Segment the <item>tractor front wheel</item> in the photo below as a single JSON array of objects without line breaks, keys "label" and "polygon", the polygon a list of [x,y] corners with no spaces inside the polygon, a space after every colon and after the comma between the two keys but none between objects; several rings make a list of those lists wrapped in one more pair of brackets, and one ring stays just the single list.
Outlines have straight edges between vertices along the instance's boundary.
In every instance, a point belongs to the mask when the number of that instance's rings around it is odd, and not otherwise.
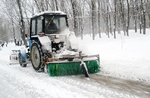
[{"label": "tractor front wheel", "polygon": [[27,64],[23,64],[26,62],[22,60],[22,57],[20,53],[19,54],[19,62],[20,66],[25,67],[27,66]]}]

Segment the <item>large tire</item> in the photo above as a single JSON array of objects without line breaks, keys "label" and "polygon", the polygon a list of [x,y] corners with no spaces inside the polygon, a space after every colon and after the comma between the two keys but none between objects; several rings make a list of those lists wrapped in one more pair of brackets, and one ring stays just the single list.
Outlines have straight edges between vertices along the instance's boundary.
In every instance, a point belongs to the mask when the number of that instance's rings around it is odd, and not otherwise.
[{"label": "large tire", "polygon": [[30,57],[33,68],[37,71],[42,71],[42,69],[43,65],[42,67],[43,63],[42,52],[40,45],[36,42],[34,42],[31,47],[31,49],[30,55],[31,59]]},{"label": "large tire", "polygon": [[23,62],[20,52],[19,55],[19,63],[21,67],[26,67],[27,65],[28,64],[24,64],[25,62],[24,60]]},{"label": "large tire", "polygon": [[85,76],[85,77],[89,77],[89,75],[87,69],[86,67],[85,69],[86,65],[82,64],[81,63],[81,68]]}]

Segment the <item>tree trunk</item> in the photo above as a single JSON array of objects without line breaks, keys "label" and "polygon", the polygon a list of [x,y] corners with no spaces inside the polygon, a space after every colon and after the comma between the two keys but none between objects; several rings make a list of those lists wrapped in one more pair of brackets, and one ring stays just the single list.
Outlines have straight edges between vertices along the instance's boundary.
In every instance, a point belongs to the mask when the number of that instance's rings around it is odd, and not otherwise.
[{"label": "tree trunk", "polygon": [[101,5],[99,0],[98,1],[98,31],[100,39],[101,37],[101,24],[100,26],[101,22],[101,10],[100,12],[101,8]]},{"label": "tree trunk", "polygon": [[[140,6],[141,10],[141,14],[142,12],[141,17],[141,25],[143,29],[143,34],[146,34],[146,22],[145,11],[144,6],[146,5],[143,4],[143,0],[141,0],[141,8]],[[142,33],[141,31],[140,33]]]},{"label": "tree trunk", "polygon": [[91,0],[92,12],[92,37],[94,41],[95,37],[95,27],[96,21],[95,20],[96,14],[96,10],[95,1],[93,0]]},{"label": "tree trunk", "polygon": [[59,10],[58,5],[58,4],[57,0],[55,0],[56,10],[58,11]]},{"label": "tree trunk", "polygon": [[19,10],[21,21],[21,26],[20,24],[21,28],[21,33],[22,37],[21,35],[23,41],[25,45],[26,46],[27,46],[27,42],[25,38],[25,25],[23,19],[23,15],[21,7],[21,1],[20,0],[16,0],[17,2],[18,8],[19,6]]},{"label": "tree trunk", "polygon": [[74,26],[73,24],[74,28],[73,26],[75,34],[77,37],[78,35],[78,31],[77,33],[78,29],[77,16],[78,16],[77,9],[77,1],[75,0],[71,0],[72,7],[73,15]]},{"label": "tree trunk", "polygon": [[135,16],[135,32],[137,32],[137,16]]},{"label": "tree trunk", "polygon": [[124,13],[125,15],[124,11],[124,7],[123,2],[124,1],[120,0],[120,10],[121,18],[122,26],[124,33],[124,35],[126,35],[125,30],[125,26],[126,28],[125,24],[125,20],[124,16],[125,18]]},{"label": "tree trunk", "polygon": [[61,0],[60,2],[61,8],[60,9],[66,13],[67,13],[67,11],[65,5],[65,1],[67,0]]},{"label": "tree trunk", "polygon": [[12,21],[13,32],[14,42],[16,40],[16,36],[15,32],[14,21],[15,20],[11,19]]},{"label": "tree trunk", "polygon": [[142,34],[142,16],[140,16],[140,34]]},{"label": "tree trunk", "polygon": [[145,10],[143,10],[143,34],[146,34],[146,21]]},{"label": "tree trunk", "polygon": [[126,24],[127,29],[126,27],[127,36],[129,36],[129,29],[130,17],[129,18],[130,14],[129,16],[130,10],[129,5],[129,1],[127,0],[127,9],[128,13],[127,18],[127,26]]},{"label": "tree trunk", "polygon": [[149,18],[148,23],[148,27],[150,27],[150,14],[148,14],[148,20]]},{"label": "tree trunk", "polygon": [[136,7],[136,11],[134,15],[135,15],[135,32],[137,32],[137,31],[138,26],[137,28],[138,24],[139,15],[138,14],[139,10],[138,6],[138,2],[137,1]]},{"label": "tree trunk", "polygon": [[108,11],[108,17],[109,27],[109,31],[111,35],[112,33],[112,28],[111,15],[112,14],[111,11],[112,13],[111,8],[109,1],[110,0],[107,1]]},{"label": "tree trunk", "polygon": [[114,37],[116,40],[116,19],[117,13],[116,9],[117,5],[116,7],[117,3],[116,5],[116,0],[114,2],[115,7],[114,18],[114,28],[113,26],[114,30]]},{"label": "tree trunk", "polygon": [[36,5],[38,9],[38,12],[41,12],[40,7],[37,0],[34,0]]},{"label": "tree trunk", "polygon": [[106,15],[106,19],[107,31],[108,39],[110,37],[109,32],[109,8],[107,3],[106,5],[107,10]]}]

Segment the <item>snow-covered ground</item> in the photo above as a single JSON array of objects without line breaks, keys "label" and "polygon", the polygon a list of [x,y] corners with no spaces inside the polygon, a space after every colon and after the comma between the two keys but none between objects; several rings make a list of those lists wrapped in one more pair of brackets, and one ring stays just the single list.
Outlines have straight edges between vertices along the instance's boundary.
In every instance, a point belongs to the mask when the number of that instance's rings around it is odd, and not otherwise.
[{"label": "snow-covered ground", "polygon": [[100,60],[101,72],[96,74],[92,74],[89,78],[85,78],[84,75],[70,76],[53,77],[49,77],[48,74],[35,72],[30,63],[26,68],[22,68],[19,64],[9,65],[9,55],[11,54],[11,50],[15,49],[19,49],[24,46],[16,46],[12,43],[8,43],[8,47],[3,47],[0,53],[0,68],[1,72],[0,77],[0,94],[1,98],[59,98],[115,98],[149,98],[150,94],[150,48],[150,30],[147,28],[147,34],[143,35],[138,33],[134,33],[134,31],[130,30],[130,37],[125,36],[121,35],[117,35],[117,40],[112,37],[108,39],[106,35],[102,33],[102,37],[100,40],[98,37],[93,41],[89,36],[85,36],[83,40],[78,39],[79,44],[79,48],[86,53],[95,54],[100,54]]},{"label": "snow-covered ground", "polygon": [[[100,56],[100,61],[102,73],[104,73],[108,75],[112,75],[118,77],[126,78],[130,79],[146,81],[146,82],[150,82],[150,40],[150,31],[148,28],[147,30],[147,34],[145,35],[137,33],[136,33],[132,30],[130,30],[130,36],[128,37],[123,35],[117,35],[117,39],[114,39],[112,35],[111,38],[108,39],[106,35],[107,34],[102,34],[102,38],[100,39],[97,37],[95,41],[92,41],[92,39],[86,36],[82,42],[80,47],[84,47],[84,50],[88,53],[98,53]],[[84,44],[85,46],[82,45]]]}]

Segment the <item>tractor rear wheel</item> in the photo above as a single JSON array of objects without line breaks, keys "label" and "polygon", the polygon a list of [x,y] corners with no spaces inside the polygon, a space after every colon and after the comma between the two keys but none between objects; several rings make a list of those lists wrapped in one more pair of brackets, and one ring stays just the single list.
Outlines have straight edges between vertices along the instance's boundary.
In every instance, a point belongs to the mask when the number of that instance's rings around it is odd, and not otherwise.
[{"label": "tractor rear wheel", "polygon": [[31,58],[31,62],[33,67],[36,71],[42,71],[43,60],[41,59],[43,58],[42,55],[42,50],[40,46],[37,42],[34,42],[31,47],[31,51],[30,54]]}]

